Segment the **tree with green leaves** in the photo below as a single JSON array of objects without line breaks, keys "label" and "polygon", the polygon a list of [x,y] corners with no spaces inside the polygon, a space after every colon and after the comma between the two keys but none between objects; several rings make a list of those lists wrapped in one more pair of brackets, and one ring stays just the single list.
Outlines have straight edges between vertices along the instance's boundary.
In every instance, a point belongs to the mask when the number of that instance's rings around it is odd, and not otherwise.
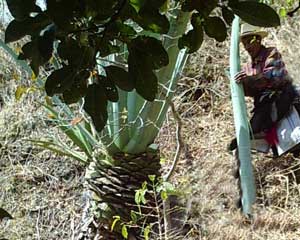
[{"label": "tree with green leaves", "polygon": [[[101,140],[107,150],[107,155],[96,155],[88,154],[90,164],[88,170],[87,179],[97,202],[97,220],[101,223],[97,229],[103,239],[123,239],[125,230],[117,224],[111,232],[111,226],[114,222],[114,215],[126,222],[132,220],[132,212],[138,212],[136,192],[144,182],[149,182],[149,176],[160,176],[160,164],[159,149],[153,143],[163,123],[170,105],[179,76],[184,67],[188,54],[197,51],[203,42],[204,34],[220,42],[226,39],[228,27],[236,14],[252,25],[271,27],[280,25],[279,17],[273,9],[258,1],[176,0],[46,0],[45,9],[38,6],[35,0],[6,0],[10,13],[14,18],[7,27],[5,33],[5,42],[10,43],[26,37],[27,41],[22,47],[19,59],[28,61],[35,76],[40,76],[40,67],[48,63],[55,63],[55,69],[47,74],[44,86],[48,96],[58,95],[67,105],[81,101],[85,111],[91,118],[96,129],[101,135]],[[153,218],[136,218],[136,226],[151,224]],[[136,239],[140,239],[141,229],[133,226],[128,232]],[[93,148],[93,144],[87,140],[88,149]],[[143,216],[150,214],[145,207]],[[152,201],[148,199],[150,206]]]}]

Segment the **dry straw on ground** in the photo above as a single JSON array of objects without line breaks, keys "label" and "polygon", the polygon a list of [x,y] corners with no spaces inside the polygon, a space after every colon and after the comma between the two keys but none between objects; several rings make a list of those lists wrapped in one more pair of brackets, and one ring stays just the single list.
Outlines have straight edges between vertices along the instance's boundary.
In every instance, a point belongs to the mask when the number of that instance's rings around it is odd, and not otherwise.
[{"label": "dry straw on ground", "polygon": [[[258,196],[254,211],[254,218],[250,221],[246,220],[235,206],[238,195],[237,183],[231,173],[236,164],[232,155],[226,151],[227,144],[234,135],[234,131],[228,79],[224,71],[228,68],[229,42],[219,43],[207,39],[199,52],[190,58],[187,70],[182,77],[174,101],[183,123],[182,137],[185,143],[177,169],[172,180],[190,202],[188,223],[191,229],[180,239],[191,240],[239,240],[243,239],[264,240],[286,239],[291,240],[300,239],[300,215],[299,160],[288,156],[274,160],[268,156],[260,154],[253,155],[253,160]],[[82,192],[83,170],[81,166],[73,161],[33,147],[30,143],[23,140],[29,137],[44,137],[50,134],[63,138],[62,134],[57,131],[55,127],[49,127],[45,114],[38,104],[32,104],[43,97],[38,93],[26,95],[19,103],[14,98],[16,75],[25,84],[29,84],[24,75],[15,68],[13,62],[0,51],[0,93],[4,103],[0,115],[0,187],[0,206],[11,212],[15,220],[0,222],[0,237],[12,240],[35,239],[74,239],[83,206]],[[295,78],[300,75],[297,63],[299,43],[298,33],[300,18],[296,17],[291,21],[287,22],[278,30],[273,30],[267,41],[267,45],[276,45],[282,52],[288,68]],[[159,142],[166,169],[170,164],[176,148],[175,133],[175,123],[170,112],[159,137]]]},{"label": "dry straw on ground", "polygon": [[[300,160],[289,155],[276,159],[272,159],[271,155],[253,154],[253,161],[257,191],[257,199],[254,209],[253,219],[249,221],[242,216],[236,207],[236,201],[238,197],[237,183],[232,174],[236,164],[233,156],[226,151],[226,146],[234,135],[233,119],[230,98],[229,81],[226,75],[225,71],[229,64],[228,58],[229,52],[228,43],[219,44],[211,41],[206,41],[199,52],[190,58],[187,71],[182,78],[176,99],[176,106],[181,115],[184,127],[183,134],[185,145],[177,171],[173,178],[177,185],[188,194],[187,199],[192,199],[189,222],[193,227],[184,239],[201,239],[205,240],[220,239],[236,240],[245,239],[266,239],[273,240],[282,239],[291,240],[300,239],[300,184]],[[286,20],[281,28],[270,30],[270,35],[265,41],[266,46],[275,46],[281,51],[288,69],[293,77],[296,84],[300,82],[298,78],[300,70],[296,60],[299,56],[299,17]],[[175,125],[170,115],[161,134],[160,140],[161,148],[167,159],[171,159],[175,149],[174,135]],[[248,60],[245,52],[242,53],[242,61]],[[247,106],[251,109],[251,100],[247,100]]]},{"label": "dry straw on ground", "polygon": [[[0,123],[0,206],[10,212],[14,218],[13,220],[0,222],[0,238],[12,240],[53,239],[71,239],[75,234],[81,215],[83,204],[82,193],[83,167],[69,159],[60,157],[50,152],[35,148],[27,139],[41,139],[51,135],[58,136],[58,129],[49,126],[46,113],[38,102],[43,100],[43,95],[38,92],[24,95],[20,101],[15,101],[15,92],[17,83],[21,83],[26,86],[30,84],[28,77],[24,73],[17,69],[14,62],[0,49],[0,94],[1,100]],[[64,138],[61,132],[59,137]]]}]

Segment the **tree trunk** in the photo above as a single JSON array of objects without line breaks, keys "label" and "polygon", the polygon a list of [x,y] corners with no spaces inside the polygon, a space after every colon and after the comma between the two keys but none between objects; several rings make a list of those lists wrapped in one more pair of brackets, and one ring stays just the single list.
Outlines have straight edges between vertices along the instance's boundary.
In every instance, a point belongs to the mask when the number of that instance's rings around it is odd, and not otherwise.
[{"label": "tree trunk", "polygon": [[[90,206],[86,206],[88,210],[89,220],[79,238],[81,240],[95,239],[112,240],[124,239],[121,233],[121,223],[129,223],[132,219],[132,211],[136,212],[141,217],[138,221],[127,226],[128,234],[128,239],[140,239],[142,226],[145,226],[158,220],[153,211],[155,204],[152,194],[146,194],[147,203],[140,206],[141,214],[139,214],[139,208],[135,202],[135,196],[136,190],[141,189],[142,185],[145,181],[152,184],[148,176],[153,175],[160,178],[160,158],[158,150],[150,149],[146,152],[139,154],[132,154],[118,153],[108,159],[99,159],[95,160],[90,164],[86,178],[88,186],[92,193],[89,197]],[[121,217],[111,232],[111,227],[114,221],[114,216]]]}]

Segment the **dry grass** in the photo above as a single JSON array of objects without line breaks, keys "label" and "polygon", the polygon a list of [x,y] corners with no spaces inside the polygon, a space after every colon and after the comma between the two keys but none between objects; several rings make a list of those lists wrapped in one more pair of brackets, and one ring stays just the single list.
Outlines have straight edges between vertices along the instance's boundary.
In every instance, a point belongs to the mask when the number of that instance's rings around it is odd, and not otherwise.
[{"label": "dry grass", "polygon": [[[292,240],[300,239],[300,161],[291,156],[287,156],[277,159],[272,159],[271,155],[255,154],[253,158],[257,191],[257,199],[254,209],[254,215],[251,221],[245,219],[236,207],[236,202],[239,198],[237,183],[232,174],[236,164],[233,156],[226,152],[226,146],[234,135],[232,109],[230,99],[229,82],[224,70],[229,67],[228,50],[228,42],[222,44],[207,40],[199,52],[190,59],[187,70],[180,83],[177,96],[175,100],[177,108],[180,113],[184,127],[183,132],[185,145],[178,168],[173,180],[192,202],[189,221],[192,227],[191,232],[182,239],[220,240],[265,239],[275,240],[279,239]],[[299,16],[292,21],[288,19],[280,29],[272,30],[266,42],[267,46],[276,46],[282,53],[288,68],[296,83],[300,83],[298,78],[300,70],[296,60],[299,56]],[[174,137],[175,125],[171,113],[160,136],[160,143],[163,154],[166,159],[172,159],[176,145]],[[248,58],[243,51],[242,62]],[[251,109],[251,99],[247,103]]]},{"label": "dry grass", "polygon": [[30,138],[39,139],[53,134],[57,134],[57,129],[49,126],[49,121],[44,121],[47,117],[37,101],[42,101],[43,97],[39,92],[29,94],[23,97],[20,101],[16,101],[14,96],[17,81],[21,82],[25,85],[29,85],[26,75],[18,70],[11,59],[0,50],[0,94],[1,100],[0,123],[0,206],[7,210],[13,215],[14,219],[10,221],[4,221],[0,222],[0,239],[5,238],[10,240],[37,239],[73,239],[77,227],[80,219],[83,205],[82,193],[83,171],[83,167],[69,159],[63,158],[47,151],[37,149],[29,142],[24,139]]},{"label": "dry grass", "polygon": [[[183,138],[185,145],[173,181],[191,203],[188,222],[192,228],[183,239],[188,240],[235,240],[250,239],[257,240],[276,239],[293,240],[300,239],[300,215],[299,160],[288,156],[274,160],[264,154],[255,155],[253,160],[257,190],[257,200],[254,210],[254,217],[250,222],[242,216],[235,205],[238,195],[237,183],[231,173],[235,166],[235,160],[226,150],[227,143],[234,135],[233,119],[227,78],[224,71],[228,66],[228,42],[220,44],[210,40],[205,43],[199,52],[191,57],[186,72],[180,82],[175,102],[183,122]],[[62,158],[46,151],[38,150],[23,139],[29,137],[39,137],[49,134],[58,134],[55,128],[49,128],[42,109],[34,101],[42,97],[37,93],[24,97],[19,103],[14,100],[16,85],[13,79],[16,73],[22,75],[1,51],[0,78],[0,94],[4,102],[0,115],[0,206],[11,212],[15,220],[0,222],[0,238],[15,239],[73,239],[79,223],[83,204],[82,194],[83,168],[69,159]],[[294,77],[299,76],[299,68],[296,63],[298,58],[299,46],[299,19],[295,18],[294,22],[288,22],[278,31],[274,30],[268,40],[268,44],[276,45],[282,52],[288,67]],[[167,160],[166,165],[168,167],[176,149],[175,136],[175,123],[170,113],[159,138],[163,157]],[[28,85],[25,75],[19,80]]]}]

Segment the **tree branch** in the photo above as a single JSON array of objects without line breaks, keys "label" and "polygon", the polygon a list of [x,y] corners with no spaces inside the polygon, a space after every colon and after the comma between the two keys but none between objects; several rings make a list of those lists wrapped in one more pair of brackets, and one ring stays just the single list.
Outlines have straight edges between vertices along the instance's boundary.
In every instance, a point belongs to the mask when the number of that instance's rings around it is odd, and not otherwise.
[{"label": "tree branch", "polygon": [[174,118],[177,123],[176,130],[176,138],[177,146],[174,158],[172,164],[172,165],[168,173],[165,175],[164,180],[167,181],[168,181],[174,172],[176,167],[179,160],[180,154],[182,149],[184,145],[184,143],[181,137],[182,122],[181,119],[180,115],[177,112],[174,103],[168,99],[166,99],[166,102],[170,105]]}]

